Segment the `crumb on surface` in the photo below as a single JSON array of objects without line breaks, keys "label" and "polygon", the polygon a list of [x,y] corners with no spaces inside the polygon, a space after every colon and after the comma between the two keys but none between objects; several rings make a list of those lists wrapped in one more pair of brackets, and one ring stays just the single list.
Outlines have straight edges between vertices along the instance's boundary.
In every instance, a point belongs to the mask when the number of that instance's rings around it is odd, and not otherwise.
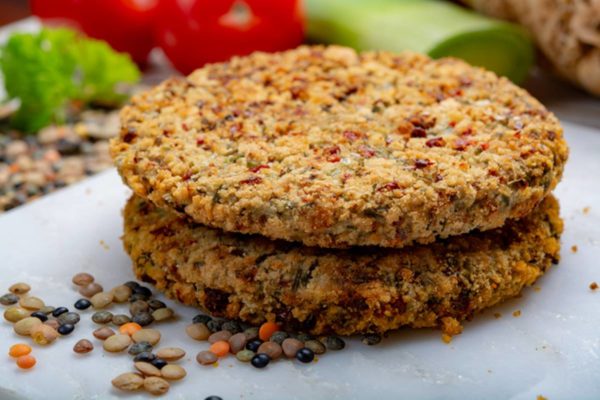
[{"label": "crumb on surface", "polygon": [[589,288],[594,291],[598,289],[599,287],[598,282],[597,284],[594,280],[594,282],[590,283]]},{"label": "crumb on surface", "polygon": [[541,291],[541,287],[537,286],[536,286],[532,289],[536,292],[540,292]]},{"label": "crumb on surface", "polygon": [[577,253],[578,249],[578,246],[577,245],[573,245],[572,247],[571,245],[571,249],[572,253]]},{"label": "crumb on surface", "polygon": [[521,315],[521,310],[517,310],[512,313],[513,317],[520,317]]},{"label": "crumb on surface", "polygon": [[497,312],[495,313],[494,314],[494,318],[497,319],[501,318],[503,316],[499,313]]},{"label": "crumb on surface", "polygon": [[104,240],[100,240],[100,244],[104,249],[105,250],[109,250],[109,246],[108,245]]},{"label": "crumb on surface", "polygon": [[452,336],[445,333],[443,333],[442,336],[442,341],[446,344],[447,344],[451,343],[452,339]]},{"label": "crumb on surface", "polygon": [[587,206],[582,209],[584,210],[582,210],[584,215],[585,215],[589,214],[590,210],[590,208],[591,207]]},{"label": "crumb on surface", "polygon": [[536,399],[537,400],[548,400],[547,398],[541,395],[538,395]]}]

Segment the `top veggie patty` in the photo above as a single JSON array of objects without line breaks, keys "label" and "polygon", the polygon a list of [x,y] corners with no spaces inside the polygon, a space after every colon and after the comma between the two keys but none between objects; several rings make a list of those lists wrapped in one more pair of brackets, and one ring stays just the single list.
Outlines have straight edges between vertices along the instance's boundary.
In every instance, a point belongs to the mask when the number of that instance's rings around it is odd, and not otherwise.
[{"label": "top veggie patty", "polygon": [[455,59],[431,60],[422,54],[375,52],[357,54],[351,49],[339,47],[304,47],[277,54],[259,53],[199,69],[186,78],[173,78],[138,96],[121,113],[121,134],[111,144],[112,155],[125,182],[139,195],[161,207],[183,212],[199,223],[230,231],[252,233],[324,247],[363,245],[400,247],[416,241],[422,243],[476,229],[485,230],[501,226],[507,218],[518,218],[530,212],[559,181],[568,152],[558,120],[526,92],[503,78]]}]

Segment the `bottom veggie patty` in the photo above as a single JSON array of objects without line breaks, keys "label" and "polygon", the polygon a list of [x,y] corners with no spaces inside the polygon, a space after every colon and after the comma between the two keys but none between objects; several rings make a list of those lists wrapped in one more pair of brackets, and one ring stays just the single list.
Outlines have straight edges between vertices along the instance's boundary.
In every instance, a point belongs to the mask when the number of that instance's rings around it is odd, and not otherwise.
[{"label": "bottom veggie patty", "polygon": [[456,327],[456,320],[470,319],[475,312],[517,295],[526,286],[533,284],[559,257],[559,239],[562,227],[557,200],[550,195],[529,215],[518,221],[510,221],[498,229],[461,235],[427,245],[420,245],[399,249],[365,247],[337,250],[308,247],[295,243],[271,240],[258,236],[228,233],[189,222],[184,218],[157,208],[144,199],[133,197],[128,201],[124,213],[125,221],[124,246],[133,261],[133,268],[139,278],[154,283],[158,289],[185,304],[199,306],[213,315],[258,324],[267,320],[281,322],[285,328],[316,334],[333,333],[343,335],[370,332],[381,333],[401,327]]}]

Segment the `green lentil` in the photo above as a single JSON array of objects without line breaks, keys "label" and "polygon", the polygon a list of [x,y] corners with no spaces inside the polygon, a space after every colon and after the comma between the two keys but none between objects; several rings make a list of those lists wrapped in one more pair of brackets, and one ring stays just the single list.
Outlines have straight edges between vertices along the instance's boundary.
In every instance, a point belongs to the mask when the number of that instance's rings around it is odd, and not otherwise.
[{"label": "green lentil", "polygon": [[133,315],[132,321],[139,324],[141,326],[145,326],[150,325],[153,321],[154,323],[154,319],[150,313],[146,312],[142,312],[135,315]]},{"label": "green lentil", "polygon": [[295,338],[303,342],[305,342],[309,340],[313,340],[314,338],[313,336],[305,333],[300,333],[296,335]]},{"label": "green lentil", "polygon": [[345,342],[340,338],[336,336],[328,336],[327,338],[326,336],[324,343],[327,349],[330,350],[340,350],[344,348],[345,346]]},{"label": "green lentil", "polygon": [[95,312],[92,316],[92,321],[98,324],[106,324],[112,321],[113,315],[111,312],[107,311],[97,311],[99,312]]},{"label": "green lentil", "polygon": [[147,313],[150,309],[150,308],[147,302],[143,300],[136,300],[130,304],[129,309],[131,315],[134,316],[140,313]]},{"label": "green lentil", "polygon": [[318,340],[309,340],[305,342],[304,346],[309,349],[313,351],[313,353],[318,354],[323,354],[327,351],[325,345]]},{"label": "green lentil", "polygon": [[141,342],[135,343],[129,348],[128,352],[130,355],[134,355],[134,356],[144,352],[151,352],[153,348],[153,346],[148,342],[145,341]]},{"label": "green lentil", "polygon": [[167,308],[166,304],[163,302],[159,300],[155,299],[151,299],[147,301],[148,305],[152,310],[156,310],[164,308]]},{"label": "green lentil", "polygon": [[278,344],[281,345],[285,339],[289,337],[289,335],[287,332],[281,331],[277,331],[273,333],[269,340]]},{"label": "green lentil", "polygon": [[60,324],[70,324],[74,325],[78,323],[80,321],[80,317],[78,313],[74,312],[69,312],[61,314],[58,318],[57,318]]},{"label": "green lentil", "polygon": [[251,327],[249,328],[244,330],[244,334],[245,334],[248,341],[258,338],[259,330],[259,328],[257,327]]},{"label": "green lentil", "polygon": [[113,315],[112,319],[112,323],[115,325],[120,326],[131,321],[131,318],[128,316],[124,314],[116,314],[118,315]]},{"label": "green lentil", "polygon": [[235,354],[237,359],[242,362],[250,362],[255,355],[255,354],[257,354],[252,351],[247,349],[243,349]]},{"label": "green lentil", "polygon": [[9,305],[13,305],[19,302],[19,297],[13,293],[8,293],[0,297],[0,304],[7,306]]},{"label": "green lentil", "polygon": [[227,321],[222,324],[221,329],[221,330],[225,330],[231,332],[233,335],[242,331],[242,329],[239,323],[235,321]]},{"label": "green lentil", "polygon": [[361,338],[361,342],[364,344],[369,345],[375,345],[381,342],[381,336],[377,334],[366,334]]}]

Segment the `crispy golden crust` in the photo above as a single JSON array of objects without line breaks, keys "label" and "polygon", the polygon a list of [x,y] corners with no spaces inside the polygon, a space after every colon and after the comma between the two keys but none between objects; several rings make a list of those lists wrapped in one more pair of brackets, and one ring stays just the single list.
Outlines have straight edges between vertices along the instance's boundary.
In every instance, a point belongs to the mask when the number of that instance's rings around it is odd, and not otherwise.
[{"label": "crispy golden crust", "polygon": [[400,247],[415,242],[424,243],[477,229],[486,230],[501,226],[507,218],[519,218],[530,212],[559,181],[568,152],[558,120],[530,95],[507,80],[455,59],[431,60],[425,56],[410,53],[394,54],[383,52],[356,54],[353,50],[339,47],[304,47],[278,54],[259,53],[227,63],[210,65],[191,74],[188,78],[172,79],[134,98],[121,114],[122,130],[110,149],[124,181],[139,195],[164,208],[187,214],[197,222],[232,232],[252,233],[322,247],[345,247],[353,245]]},{"label": "crispy golden crust", "polygon": [[562,228],[557,201],[549,195],[537,209],[521,220],[508,222],[504,227],[480,233],[471,233],[424,245],[418,245],[398,250],[364,247],[347,250],[318,249],[282,241],[272,241],[263,237],[228,233],[191,223],[173,213],[158,209],[147,200],[135,196],[129,201],[124,212],[125,222],[124,247],[131,257],[136,275],[143,280],[154,282],[158,289],[186,304],[197,305],[215,315],[258,324],[266,320],[277,320],[294,329],[316,334],[333,333],[348,335],[363,332],[384,332],[404,326],[415,327],[446,327],[456,325],[455,321],[469,318],[476,312],[518,294],[522,288],[533,283],[559,256],[559,238]]}]

